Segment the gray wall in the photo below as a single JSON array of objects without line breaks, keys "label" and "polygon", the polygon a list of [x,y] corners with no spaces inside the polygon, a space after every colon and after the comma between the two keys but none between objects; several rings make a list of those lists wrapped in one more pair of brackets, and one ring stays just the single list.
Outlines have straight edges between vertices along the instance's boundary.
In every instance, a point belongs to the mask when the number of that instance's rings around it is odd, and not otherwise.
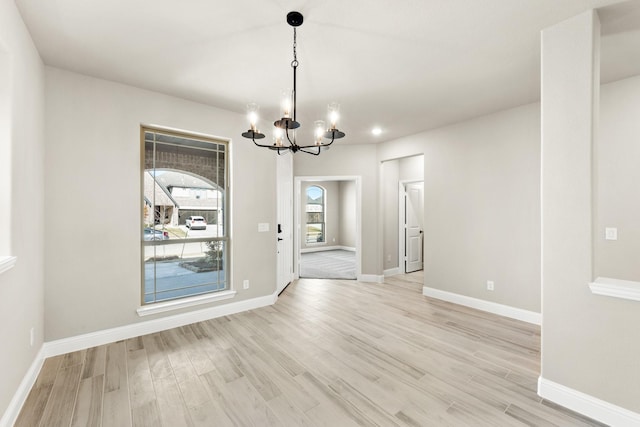
[{"label": "gray wall", "polygon": [[[238,294],[231,302],[271,294],[275,289],[276,261],[276,207],[275,158],[269,150],[258,149],[238,134],[246,127],[244,116],[132,87],[87,77],[53,68],[46,68],[46,191],[45,250],[46,296],[45,300],[46,340],[52,340],[135,323],[141,321],[136,312],[140,297],[140,124],[151,124],[233,139],[230,146],[231,153],[232,283]],[[69,211],[85,210],[88,221],[78,221]],[[258,233],[257,224],[271,223],[270,232]],[[251,289],[242,290],[242,279],[250,279]]]},{"label": "gray wall", "polygon": [[400,181],[422,181],[424,178],[424,156],[418,155],[419,156],[414,156],[402,158],[397,160],[399,162],[399,166],[398,170],[399,176],[398,176]]},{"label": "gray wall", "polygon": [[[382,161],[424,153],[424,195],[425,199],[424,232],[424,268],[425,286],[540,313],[540,127],[539,104],[531,104],[382,144],[379,148],[378,160]],[[495,292],[486,291],[486,280],[495,281]]]},{"label": "gray wall", "polygon": [[[612,170],[619,168],[622,180],[635,175],[625,168],[631,163],[613,160],[627,154],[637,164],[636,147],[621,155],[620,150],[629,138],[638,141],[637,127],[628,124],[628,120],[638,120],[637,101],[629,102],[629,98],[640,95],[637,78],[601,86],[602,104],[598,105],[599,72],[598,49],[599,22],[596,15],[589,11],[543,31],[542,141],[543,147],[542,191],[543,207],[543,269],[542,378],[640,414],[640,339],[640,309],[639,302],[591,294],[588,284],[594,277],[594,263],[603,274],[629,274],[629,278],[638,278],[627,266],[633,264],[637,266],[638,251],[628,240],[634,241],[633,230],[640,226],[640,218],[628,219],[621,210],[636,203],[608,196],[618,179],[609,180]],[[620,240],[606,245],[593,235],[593,212],[602,217],[602,224],[619,226]],[[595,151],[593,143],[599,108],[600,128]],[[607,262],[611,252],[622,258],[621,264]],[[625,184],[619,189],[625,194],[630,188]],[[601,193],[599,198],[594,192],[594,182]],[[637,197],[637,180],[632,193]],[[604,176],[596,177],[601,170]],[[615,130],[618,122],[622,128]]]},{"label": "gray wall", "polygon": [[[594,240],[594,276],[599,276],[640,282],[640,118],[640,75],[603,86],[601,94],[599,132],[600,136],[596,141],[596,202]],[[618,241],[612,241],[604,239],[606,227],[613,227],[618,229]]]},{"label": "gray wall", "polygon": [[[44,279],[43,269],[44,179],[43,175],[44,163],[44,73],[41,61],[13,1],[1,1],[0,6],[0,68],[0,77],[5,79],[0,85],[0,189],[0,256],[17,255],[17,263],[12,269],[0,274],[0,368],[0,418],[4,414],[19,385],[31,365],[43,343],[44,312],[43,305]],[[34,328],[34,346],[30,345],[30,328]]]},{"label": "gray wall", "polygon": [[398,192],[399,172],[399,160],[395,159],[386,161],[381,163],[380,170],[381,205],[383,238],[383,261],[384,271],[398,267],[398,255],[399,212],[398,210],[399,196]]},{"label": "gray wall", "polygon": [[339,245],[350,248],[356,248],[356,215],[357,211],[356,206],[357,198],[356,189],[356,185],[354,181],[340,181],[339,184],[340,204],[339,208],[340,222],[340,228]]}]

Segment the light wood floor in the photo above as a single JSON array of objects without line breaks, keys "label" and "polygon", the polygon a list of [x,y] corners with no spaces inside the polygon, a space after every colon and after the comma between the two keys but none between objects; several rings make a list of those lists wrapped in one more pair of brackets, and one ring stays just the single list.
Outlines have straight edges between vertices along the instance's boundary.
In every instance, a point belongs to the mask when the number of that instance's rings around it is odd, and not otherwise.
[{"label": "light wood floor", "polygon": [[384,285],[334,280],[300,280],[291,284],[272,306],[47,359],[18,420],[17,426],[230,426],[522,426],[578,426],[599,424],[540,399],[535,392],[539,369],[539,327],[427,298],[421,295],[422,277],[420,273],[388,278]]}]

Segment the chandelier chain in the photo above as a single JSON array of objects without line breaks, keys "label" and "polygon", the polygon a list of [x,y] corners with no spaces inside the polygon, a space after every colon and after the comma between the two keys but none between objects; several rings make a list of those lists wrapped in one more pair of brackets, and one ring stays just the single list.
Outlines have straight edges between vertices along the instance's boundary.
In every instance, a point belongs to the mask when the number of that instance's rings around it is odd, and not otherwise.
[{"label": "chandelier chain", "polygon": [[294,26],[293,31],[293,35],[294,33],[293,40],[293,58],[294,58],[291,64],[292,67],[296,67],[298,66],[297,53],[297,36],[296,29]]}]

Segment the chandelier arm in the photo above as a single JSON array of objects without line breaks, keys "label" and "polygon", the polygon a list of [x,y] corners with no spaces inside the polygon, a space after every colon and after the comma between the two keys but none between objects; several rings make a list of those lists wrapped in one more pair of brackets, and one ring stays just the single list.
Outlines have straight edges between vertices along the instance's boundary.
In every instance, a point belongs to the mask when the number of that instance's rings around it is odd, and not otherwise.
[{"label": "chandelier arm", "polygon": [[292,147],[297,145],[295,141],[295,135],[293,140],[292,140],[289,135],[289,129],[287,128],[286,127],[285,132],[287,139]]},{"label": "chandelier arm", "polygon": [[335,135],[332,131],[332,135],[331,140],[329,143],[325,144],[322,145],[329,146],[334,143],[335,137]]},{"label": "chandelier arm", "polygon": [[[300,148],[299,151],[309,154],[317,156],[319,155],[321,151],[321,147],[319,146],[310,146],[308,147]],[[310,147],[315,147],[317,148],[317,152],[309,151],[304,148],[308,148]]]},{"label": "chandelier arm", "polygon": [[255,138],[251,138],[255,145],[259,147],[267,148],[271,148],[273,147],[272,145],[260,144],[256,142]]},{"label": "chandelier arm", "polygon": [[330,142],[328,143],[315,144],[311,145],[299,146],[299,148],[308,148],[323,147],[327,147],[331,145],[334,141],[335,139],[332,133],[332,137]]}]

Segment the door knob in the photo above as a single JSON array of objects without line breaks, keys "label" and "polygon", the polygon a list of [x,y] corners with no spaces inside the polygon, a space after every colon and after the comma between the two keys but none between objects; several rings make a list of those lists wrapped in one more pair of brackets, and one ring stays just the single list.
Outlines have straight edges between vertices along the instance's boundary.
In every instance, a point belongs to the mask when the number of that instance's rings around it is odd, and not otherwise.
[{"label": "door knob", "polygon": [[283,239],[279,237],[277,239],[278,241],[282,241]]}]

